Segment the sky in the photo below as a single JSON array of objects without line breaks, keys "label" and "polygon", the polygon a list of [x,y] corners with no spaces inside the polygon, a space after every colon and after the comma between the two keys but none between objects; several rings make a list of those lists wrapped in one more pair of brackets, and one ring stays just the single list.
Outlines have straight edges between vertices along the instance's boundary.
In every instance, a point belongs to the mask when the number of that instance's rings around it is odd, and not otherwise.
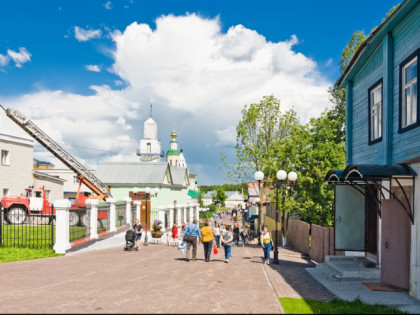
[{"label": "sky", "polygon": [[[0,104],[5,108],[13,108],[19,110],[89,169],[95,169],[99,162],[138,161],[137,150],[143,134],[143,125],[150,115],[150,103],[153,104],[153,119],[158,123],[158,135],[165,153],[169,149],[170,133],[175,129],[189,169],[198,176],[198,185],[231,183],[220,169],[222,152],[232,164],[235,159],[236,128],[245,105],[258,102],[266,95],[273,95],[280,100],[282,112],[293,107],[303,124],[330,107],[328,89],[340,77],[339,64],[341,52],[356,30],[364,30],[367,34],[380,23],[390,9],[402,1],[386,0],[377,1],[355,0],[350,2],[333,0],[315,1],[186,0],[88,0],[1,0],[0,5]],[[51,162],[60,168],[64,165],[37,143],[34,147],[34,158]]]}]

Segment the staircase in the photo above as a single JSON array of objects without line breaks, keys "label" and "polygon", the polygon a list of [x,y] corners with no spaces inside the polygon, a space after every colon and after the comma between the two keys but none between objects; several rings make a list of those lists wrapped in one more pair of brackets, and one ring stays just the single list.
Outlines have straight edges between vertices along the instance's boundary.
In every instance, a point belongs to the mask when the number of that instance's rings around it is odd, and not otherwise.
[{"label": "staircase", "polygon": [[325,262],[317,265],[316,268],[324,274],[327,278],[337,280],[359,280],[380,281],[380,269],[378,265],[373,261],[365,257],[361,256],[325,256]]}]

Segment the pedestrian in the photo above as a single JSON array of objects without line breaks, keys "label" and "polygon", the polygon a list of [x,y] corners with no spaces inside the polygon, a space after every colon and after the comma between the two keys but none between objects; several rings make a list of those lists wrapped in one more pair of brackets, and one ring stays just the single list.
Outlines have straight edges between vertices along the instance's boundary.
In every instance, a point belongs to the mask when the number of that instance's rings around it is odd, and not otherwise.
[{"label": "pedestrian", "polygon": [[231,250],[232,246],[233,238],[232,228],[231,225],[227,225],[226,228],[226,230],[222,236],[222,245],[224,246],[225,256],[225,262],[228,263],[229,263],[229,259],[231,255]]},{"label": "pedestrian", "polygon": [[[197,219],[193,219],[193,223],[190,224],[186,226],[186,229],[183,236],[188,235],[192,236],[192,241],[187,242],[187,246],[186,257],[187,261],[196,261],[197,247],[197,237],[201,239],[201,234],[200,229],[198,226],[198,221]],[[192,258],[191,255],[191,246],[192,248]]]},{"label": "pedestrian", "polygon": [[239,237],[240,233],[239,224],[237,223],[234,228],[233,231],[233,237],[235,246],[238,247]]},{"label": "pedestrian", "polygon": [[174,241],[174,246],[177,246],[178,232],[178,228],[176,224],[173,224],[172,231],[172,237]]},{"label": "pedestrian", "polygon": [[213,233],[215,238],[216,244],[217,247],[220,248],[220,243],[221,231],[219,223],[216,223],[215,228],[214,226]]},{"label": "pedestrian", "polygon": [[271,243],[272,242],[271,233],[269,233],[266,225],[265,225],[261,234],[260,238],[260,242],[264,252],[264,256],[265,264],[269,264],[271,249],[272,246]]},{"label": "pedestrian", "polygon": [[201,236],[200,240],[204,247],[204,251],[205,261],[208,262],[210,261],[211,251],[213,246],[214,240],[213,232],[211,228],[209,227],[210,223],[209,220],[206,220],[202,229],[201,227]]},{"label": "pedestrian", "polygon": [[135,250],[138,250],[140,247],[140,242],[142,234],[142,230],[143,228],[141,224],[140,225],[138,218],[137,220],[136,218],[135,223],[133,226],[133,231],[135,231],[136,235],[136,245]]},{"label": "pedestrian", "polygon": [[241,239],[242,243],[242,247],[245,247],[246,239],[248,236],[247,226],[244,224],[242,227],[241,231],[240,232]]}]

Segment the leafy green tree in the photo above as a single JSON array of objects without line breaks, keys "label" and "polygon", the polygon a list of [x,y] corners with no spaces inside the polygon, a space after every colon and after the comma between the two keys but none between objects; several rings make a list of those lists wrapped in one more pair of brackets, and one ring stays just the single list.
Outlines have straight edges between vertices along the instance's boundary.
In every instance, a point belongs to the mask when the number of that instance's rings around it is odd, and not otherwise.
[{"label": "leafy green tree", "polygon": [[213,204],[216,205],[220,204],[219,205],[223,206],[225,201],[227,198],[227,196],[225,192],[222,188],[218,188],[216,194],[213,199]]},{"label": "leafy green tree", "polygon": [[345,46],[341,55],[341,59],[339,63],[340,67],[341,73],[343,73],[353,57],[355,53],[359,48],[361,44],[365,41],[368,36],[365,35],[364,30],[359,30],[354,32],[348,44]]}]

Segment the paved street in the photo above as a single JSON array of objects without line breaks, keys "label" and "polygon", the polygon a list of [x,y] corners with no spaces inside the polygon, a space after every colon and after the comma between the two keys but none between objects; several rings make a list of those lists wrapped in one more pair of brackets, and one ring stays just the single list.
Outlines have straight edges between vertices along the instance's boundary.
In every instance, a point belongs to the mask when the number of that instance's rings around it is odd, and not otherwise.
[{"label": "paved street", "polygon": [[280,248],[281,265],[277,266],[262,264],[262,250],[256,246],[233,248],[233,256],[228,264],[224,262],[223,250],[221,247],[218,255],[212,256],[213,261],[205,263],[202,245],[199,246],[198,260],[194,262],[186,262],[182,253],[172,246],[152,244],[138,251],[128,252],[122,250],[126,242],[122,242],[120,246],[106,249],[85,251],[60,257],[0,264],[1,283],[0,288],[1,294],[0,313],[190,313],[284,313],[276,296],[289,297],[303,297],[329,300],[334,296],[309,275],[305,268],[313,266],[312,262],[303,258],[296,252]]}]

